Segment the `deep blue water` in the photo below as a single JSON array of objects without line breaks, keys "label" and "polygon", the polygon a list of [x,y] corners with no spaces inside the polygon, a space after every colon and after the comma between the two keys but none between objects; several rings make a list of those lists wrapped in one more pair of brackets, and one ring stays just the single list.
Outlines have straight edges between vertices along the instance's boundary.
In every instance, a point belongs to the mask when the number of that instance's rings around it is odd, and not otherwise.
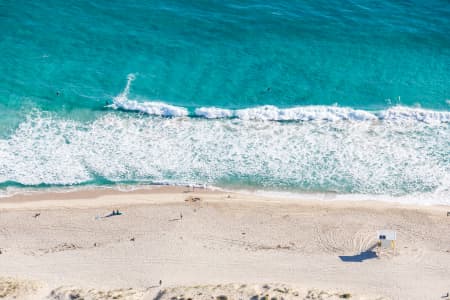
[{"label": "deep blue water", "polygon": [[0,139],[0,189],[18,186],[168,182],[210,184],[218,186],[304,192],[326,192],[393,195],[432,195],[450,202],[450,7],[449,1],[281,1],[148,1],[0,0]]}]

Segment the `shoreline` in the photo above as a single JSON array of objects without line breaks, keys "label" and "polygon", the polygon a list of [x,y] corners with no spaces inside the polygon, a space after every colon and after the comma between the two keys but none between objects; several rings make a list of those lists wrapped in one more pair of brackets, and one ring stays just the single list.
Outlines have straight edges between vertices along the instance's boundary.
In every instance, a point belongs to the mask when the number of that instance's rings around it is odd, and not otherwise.
[{"label": "shoreline", "polygon": [[440,203],[436,203],[420,202],[419,199],[426,198],[426,195],[416,198],[411,198],[412,196],[371,195],[361,194],[342,194],[330,192],[297,192],[264,190],[234,189],[230,189],[213,186],[179,184],[181,185],[161,184],[148,184],[138,185],[134,184],[124,185],[96,185],[80,186],[19,189],[14,193],[10,195],[4,195],[0,197],[0,203],[35,201],[40,200],[63,200],[78,199],[82,198],[91,199],[109,195],[134,194],[145,194],[183,192],[191,192],[195,188],[195,192],[212,193],[237,194],[242,195],[270,200],[297,201],[335,203],[336,202],[344,202],[360,203],[367,202],[372,204],[377,203],[383,203],[394,206],[426,208],[427,207],[450,208],[450,202]]}]

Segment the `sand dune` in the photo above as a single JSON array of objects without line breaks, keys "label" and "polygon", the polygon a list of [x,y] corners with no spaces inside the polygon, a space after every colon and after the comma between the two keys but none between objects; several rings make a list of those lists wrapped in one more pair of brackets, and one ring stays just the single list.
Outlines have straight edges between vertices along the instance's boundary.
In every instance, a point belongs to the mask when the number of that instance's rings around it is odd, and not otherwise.
[{"label": "sand dune", "polygon": [[56,289],[51,291],[47,299],[62,300],[84,299],[85,300],[103,300],[112,299],[135,300],[139,300],[149,297],[149,292],[144,289],[142,290],[130,288],[126,289],[102,290],[92,289],[85,289],[73,287],[60,287]]},{"label": "sand dune", "polygon": [[240,299],[256,300],[311,299],[322,300],[343,299],[368,299],[379,300],[387,299],[389,298],[379,297],[362,296],[340,291],[327,291],[316,289],[306,289],[301,287],[283,284],[234,284],[212,285],[183,286],[164,288],[153,287],[137,289],[133,288],[124,288],[109,290],[87,289],[71,286],[62,286],[52,290],[49,292],[45,289],[41,290],[38,284],[28,281],[8,278],[10,279],[1,279],[0,284],[0,298],[5,299],[35,299],[40,298],[50,300],[75,300],[73,299],[96,300],[121,299],[126,300],[143,300],[147,299],[164,300],[187,300],[191,299],[206,300],[227,300]]},{"label": "sand dune", "polygon": [[35,282],[27,280],[23,280],[15,278],[9,277],[0,277],[0,299],[20,299],[35,296],[39,288],[41,288],[39,284]]},{"label": "sand dune", "polygon": [[381,300],[384,298],[378,297],[368,298],[365,296],[362,298],[358,295],[352,295],[351,293],[331,291],[326,291],[315,289],[308,290],[301,287],[295,287],[291,285],[281,284],[264,284],[260,285],[244,284],[227,284],[225,285],[193,286],[191,287],[179,287],[164,289],[158,293],[155,299],[167,300],[172,299],[183,300],[192,299],[207,300],[211,299],[222,300],[242,299],[257,300],[306,299],[315,299],[319,300],[323,299],[377,299]]}]

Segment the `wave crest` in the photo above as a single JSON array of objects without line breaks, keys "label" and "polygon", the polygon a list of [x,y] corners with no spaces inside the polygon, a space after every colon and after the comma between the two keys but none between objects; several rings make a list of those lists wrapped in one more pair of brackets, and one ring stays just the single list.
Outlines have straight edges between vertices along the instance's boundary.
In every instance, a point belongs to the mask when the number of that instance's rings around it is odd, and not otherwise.
[{"label": "wave crest", "polygon": [[215,107],[202,107],[194,109],[193,113],[190,113],[188,109],[183,107],[171,105],[160,101],[145,101],[141,102],[134,100],[128,99],[132,81],[137,77],[133,74],[129,74],[127,78],[127,83],[123,91],[113,99],[113,104],[108,107],[128,111],[132,111],[144,113],[150,115],[166,117],[185,117],[189,116],[210,119],[218,119],[235,118],[245,120],[274,121],[354,121],[358,122],[365,121],[410,122],[423,122],[429,124],[435,124],[450,123],[450,111],[437,111],[399,106],[392,107],[386,110],[380,111],[368,111],[355,109],[344,107],[316,105],[287,108],[280,108],[270,105],[234,110]]},{"label": "wave crest", "polygon": [[167,117],[179,117],[188,115],[188,111],[186,108],[170,105],[160,101],[140,102],[128,98],[132,81],[134,81],[136,77],[134,74],[129,74],[127,77],[127,82],[126,86],[122,92],[113,99],[113,104],[109,106],[114,109],[119,109],[128,111],[132,111],[141,112],[146,114]]},{"label": "wave crest", "polygon": [[335,121],[346,120],[359,121],[376,120],[377,118],[374,114],[361,110],[356,110],[349,108],[343,108],[335,106],[310,106],[298,107],[283,109],[273,106],[262,106],[253,108],[243,109],[235,111],[235,116],[244,120],[259,120],[282,121]]},{"label": "wave crest", "polygon": [[426,123],[431,124],[450,123],[450,112],[442,111],[438,111],[428,110],[417,108],[412,108],[400,106],[395,106],[379,113],[379,118],[384,120],[405,121],[412,120]]}]

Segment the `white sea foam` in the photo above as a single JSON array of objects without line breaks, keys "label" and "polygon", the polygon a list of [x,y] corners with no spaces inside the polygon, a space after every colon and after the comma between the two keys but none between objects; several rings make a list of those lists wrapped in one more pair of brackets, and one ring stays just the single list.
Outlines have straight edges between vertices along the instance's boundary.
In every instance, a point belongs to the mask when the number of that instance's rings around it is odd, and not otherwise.
[{"label": "white sea foam", "polygon": [[224,109],[213,107],[200,107],[202,108],[197,108],[195,111],[195,116],[202,117],[209,119],[227,118],[231,118],[234,117],[234,113],[232,110]]},{"label": "white sea foam", "polygon": [[430,124],[450,123],[450,112],[446,111],[436,111],[428,110],[417,108],[408,108],[410,107],[395,106],[379,113],[380,118],[384,120],[403,121],[418,121]]},{"label": "white sea foam", "polygon": [[[450,204],[450,167],[449,150],[450,130],[448,113],[401,107],[394,107],[382,112],[375,113],[334,106],[314,106],[283,109],[272,106],[266,106],[249,109],[231,110],[204,107],[197,109],[194,115],[202,118],[150,118],[140,114],[118,114],[110,112],[91,122],[85,122],[62,119],[54,115],[37,111],[31,112],[28,116],[8,138],[0,139],[0,183],[14,182],[25,185],[56,184],[68,185],[105,180],[116,182],[163,182],[169,184],[185,183],[208,184],[231,188],[253,187],[268,190],[330,191],[343,195],[377,195],[420,202]],[[126,110],[130,109],[160,116],[188,116],[188,110],[161,103],[129,100],[131,83],[135,77],[130,74],[126,87],[114,100],[113,108]],[[268,120],[302,122],[264,122]],[[265,120],[260,122],[248,120]]]},{"label": "white sea foam", "polygon": [[450,204],[450,167],[449,152],[450,129],[448,125],[433,126],[420,122],[415,122],[406,127],[403,123],[391,122],[250,122],[237,119],[217,119],[205,120],[194,118],[150,118],[137,114],[116,114],[111,112],[91,122],[73,121],[33,112],[15,131],[8,139],[0,139],[0,183],[15,182],[26,185],[51,184],[74,184],[95,181],[100,178],[115,182],[128,182],[203,183],[231,188],[256,187],[267,190],[294,189],[302,191],[332,191],[342,194],[367,194],[399,196],[411,196],[412,201],[421,201],[427,194],[432,203]]},{"label": "white sea foam", "polygon": [[110,107],[114,109],[120,109],[124,110],[141,112],[146,114],[167,117],[179,117],[188,115],[188,111],[186,108],[170,105],[163,102],[157,101],[147,101],[141,102],[134,100],[130,100],[128,97],[132,81],[136,78],[134,74],[129,74],[127,78],[127,83],[125,88],[122,93],[121,93],[113,99],[113,103]]},{"label": "white sea foam", "polygon": [[[328,106],[307,106],[282,109],[274,106],[263,106],[259,107],[235,110],[223,109],[215,107],[203,107],[195,109],[193,116],[211,119],[238,118],[244,120],[267,121],[352,121],[356,122],[369,121],[418,122],[436,125],[446,123],[450,123],[450,112],[442,111],[436,111],[398,106],[390,108],[386,110],[373,112],[342,107]],[[161,102],[140,102],[133,100],[128,100],[121,102],[115,100],[112,108],[132,111],[136,111],[152,115],[168,117],[182,117],[189,115],[188,109],[181,107],[174,106]]]},{"label": "white sea foam", "polygon": [[127,100],[122,102],[116,101],[115,100],[113,108],[132,111],[136,111],[144,113],[151,115],[167,117],[180,117],[189,115],[187,109],[167,104],[163,102],[151,101],[153,102],[140,102],[132,100]]},{"label": "white sea foam", "polygon": [[[372,111],[359,110],[335,105],[331,106],[323,106],[319,105],[303,106],[288,108],[280,108],[270,105],[256,107],[234,110],[215,107],[204,107],[196,108],[192,116],[210,119],[236,118],[244,120],[271,121],[348,121],[362,122],[364,121],[419,122],[423,122],[429,124],[435,124],[450,123],[450,111],[437,111],[397,106],[381,111]],[[109,107],[116,109],[141,112],[146,114],[167,117],[184,117],[190,115],[187,108],[172,105],[159,101],[140,101],[129,99],[129,94],[132,81],[136,78],[134,74],[130,74],[127,78],[127,83],[123,91],[113,99],[113,104]]]},{"label": "white sea foam", "polygon": [[238,110],[234,113],[238,118],[246,120],[261,120],[284,121],[311,121],[315,120],[324,121],[335,121],[346,120],[359,121],[376,120],[377,118],[375,115],[369,112],[361,110],[356,110],[348,108],[343,108],[335,106],[309,106],[281,109],[274,106],[264,106]]}]

